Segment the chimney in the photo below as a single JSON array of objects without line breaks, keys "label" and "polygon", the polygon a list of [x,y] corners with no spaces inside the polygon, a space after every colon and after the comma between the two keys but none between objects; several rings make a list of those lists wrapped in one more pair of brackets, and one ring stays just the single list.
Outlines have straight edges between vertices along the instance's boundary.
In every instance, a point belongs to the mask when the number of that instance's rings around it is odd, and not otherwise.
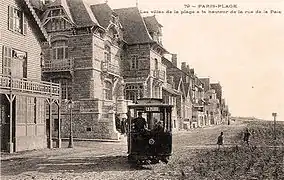
[{"label": "chimney", "polygon": [[190,73],[194,75],[194,68],[192,68],[191,70],[190,68]]},{"label": "chimney", "polygon": [[187,67],[186,62],[182,62],[181,65],[181,70],[185,72],[186,72],[186,65]]},{"label": "chimney", "polygon": [[172,58],[171,61],[172,59],[172,63],[176,68],[177,66],[177,54],[172,54]]},{"label": "chimney", "polygon": [[189,73],[190,73],[190,68],[188,64],[186,67],[186,72]]}]

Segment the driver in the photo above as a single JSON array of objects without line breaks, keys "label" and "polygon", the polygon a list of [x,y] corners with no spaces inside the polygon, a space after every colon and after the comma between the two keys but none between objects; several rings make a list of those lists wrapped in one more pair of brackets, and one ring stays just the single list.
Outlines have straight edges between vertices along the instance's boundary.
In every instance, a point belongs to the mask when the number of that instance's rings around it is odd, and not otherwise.
[{"label": "driver", "polygon": [[134,119],[134,126],[136,130],[141,132],[142,131],[146,130],[146,126],[147,122],[146,122],[145,118],[142,117],[142,112],[138,112],[138,117]]}]

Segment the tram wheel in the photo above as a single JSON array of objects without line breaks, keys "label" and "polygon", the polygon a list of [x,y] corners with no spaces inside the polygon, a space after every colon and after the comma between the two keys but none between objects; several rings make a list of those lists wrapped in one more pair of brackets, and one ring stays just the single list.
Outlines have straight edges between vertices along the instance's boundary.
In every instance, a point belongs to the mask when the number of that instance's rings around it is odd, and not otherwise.
[{"label": "tram wheel", "polygon": [[151,164],[155,164],[159,163],[159,159],[151,159],[150,162]]},{"label": "tram wheel", "polygon": [[167,156],[163,157],[161,159],[162,163],[163,161],[166,165],[169,161],[169,157]]}]

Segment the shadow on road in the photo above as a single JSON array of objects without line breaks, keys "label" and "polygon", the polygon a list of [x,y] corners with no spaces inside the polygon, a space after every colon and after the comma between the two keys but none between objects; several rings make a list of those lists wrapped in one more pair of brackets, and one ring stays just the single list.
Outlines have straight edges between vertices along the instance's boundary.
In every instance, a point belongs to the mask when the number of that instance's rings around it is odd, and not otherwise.
[{"label": "shadow on road", "polygon": [[0,161],[2,165],[1,170],[1,176],[13,175],[17,175],[24,172],[32,171],[36,171],[44,173],[50,173],[71,172],[75,173],[90,172],[117,171],[134,171],[138,169],[144,169],[146,170],[150,168],[144,167],[140,167],[134,166],[128,163],[127,156],[105,156],[101,157],[86,157],[76,158],[54,159],[32,158],[20,158],[9,160]]}]

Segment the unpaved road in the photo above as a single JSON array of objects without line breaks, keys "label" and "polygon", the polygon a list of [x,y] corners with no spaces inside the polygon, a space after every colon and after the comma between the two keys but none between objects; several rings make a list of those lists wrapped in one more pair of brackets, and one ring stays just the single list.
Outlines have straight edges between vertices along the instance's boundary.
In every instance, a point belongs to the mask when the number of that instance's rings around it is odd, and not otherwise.
[{"label": "unpaved road", "polygon": [[81,142],[75,142],[75,147],[72,149],[67,148],[67,142],[63,142],[63,148],[59,149],[35,151],[16,154],[11,155],[2,153],[1,160],[1,179],[36,179],[40,180],[51,179],[55,180],[64,179],[76,179],[80,180],[87,179],[113,179],[117,180],[124,179],[177,179],[181,172],[177,160],[194,158],[194,151],[205,148],[216,148],[216,139],[222,130],[224,133],[225,144],[231,145],[237,143],[232,137],[242,130],[246,126],[243,124],[233,124],[229,126],[225,125],[190,130],[173,135],[173,155],[168,165],[162,164],[162,163],[150,166],[145,166],[139,169],[132,167],[128,164],[126,155],[127,149],[127,145],[125,142],[119,143],[113,143],[91,142],[87,141]]}]

